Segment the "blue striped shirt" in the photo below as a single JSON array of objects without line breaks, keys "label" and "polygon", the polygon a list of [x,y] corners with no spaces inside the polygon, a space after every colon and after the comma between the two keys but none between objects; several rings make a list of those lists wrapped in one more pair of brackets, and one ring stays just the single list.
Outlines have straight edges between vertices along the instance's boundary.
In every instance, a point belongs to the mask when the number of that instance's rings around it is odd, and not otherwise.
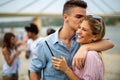
[{"label": "blue striped shirt", "polygon": [[71,67],[72,67],[72,60],[74,55],[78,49],[80,45],[76,42],[77,36],[77,35],[74,36],[71,41],[71,50],[68,50],[65,44],[60,40],[58,36],[60,29],[58,30],[54,33],[47,37],[41,40],[37,43],[34,45],[34,49],[32,50],[33,56],[29,69],[32,72],[36,72],[44,70],[43,71],[43,80],[69,80],[66,74],[61,71],[55,69],[52,65],[52,55],[50,51],[45,42],[45,40],[47,41],[55,57],[58,57],[65,56],[65,57],[67,61],[68,66]]}]

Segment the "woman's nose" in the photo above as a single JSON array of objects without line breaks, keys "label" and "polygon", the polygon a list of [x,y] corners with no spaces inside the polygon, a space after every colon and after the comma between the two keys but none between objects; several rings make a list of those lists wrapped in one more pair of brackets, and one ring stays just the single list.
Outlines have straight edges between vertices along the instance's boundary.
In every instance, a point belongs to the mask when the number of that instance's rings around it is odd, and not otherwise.
[{"label": "woman's nose", "polygon": [[77,31],[78,35],[79,34],[81,33],[81,29],[79,28]]}]

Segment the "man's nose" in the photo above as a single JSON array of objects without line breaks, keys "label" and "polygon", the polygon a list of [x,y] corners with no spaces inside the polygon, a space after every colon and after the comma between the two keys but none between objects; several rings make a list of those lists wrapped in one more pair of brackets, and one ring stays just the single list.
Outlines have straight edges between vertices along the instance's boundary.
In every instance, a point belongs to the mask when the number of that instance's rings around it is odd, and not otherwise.
[{"label": "man's nose", "polygon": [[81,22],[82,24],[83,18],[82,16],[79,20],[80,24]]}]

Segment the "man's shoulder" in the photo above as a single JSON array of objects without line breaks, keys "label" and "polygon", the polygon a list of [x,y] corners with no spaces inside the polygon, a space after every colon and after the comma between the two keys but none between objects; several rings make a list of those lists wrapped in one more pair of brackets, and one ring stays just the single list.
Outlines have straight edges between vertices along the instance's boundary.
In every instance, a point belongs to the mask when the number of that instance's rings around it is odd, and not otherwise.
[{"label": "man's shoulder", "polygon": [[40,40],[35,41],[32,45],[34,47],[32,48],[42,47],[43,46],[45,42],[45,38],[44,38]]}]

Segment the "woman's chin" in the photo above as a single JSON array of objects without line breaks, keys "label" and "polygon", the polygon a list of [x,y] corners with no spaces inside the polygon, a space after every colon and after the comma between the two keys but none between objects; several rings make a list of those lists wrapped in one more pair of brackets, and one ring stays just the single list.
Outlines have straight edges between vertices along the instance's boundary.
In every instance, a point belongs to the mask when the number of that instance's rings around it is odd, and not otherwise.
[{"label": "woman's chin", "polygon": [[77,40],[78,43],[82,43],[82,41],[78,39]]}]

